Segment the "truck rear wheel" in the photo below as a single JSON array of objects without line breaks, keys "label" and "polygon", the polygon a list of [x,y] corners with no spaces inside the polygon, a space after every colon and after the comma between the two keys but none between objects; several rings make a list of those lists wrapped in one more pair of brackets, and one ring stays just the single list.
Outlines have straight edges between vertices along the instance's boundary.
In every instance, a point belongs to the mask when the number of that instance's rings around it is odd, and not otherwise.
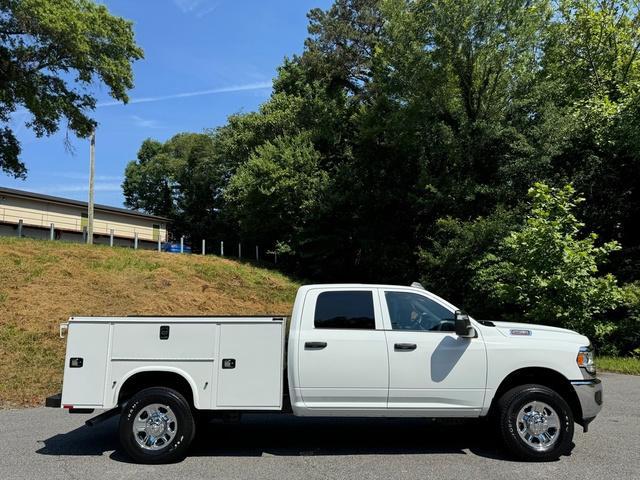
[{"label": "truck rear wheel", "polygon": [[516,387],[505,393],[498,402],[498,419],[500,431],[507,448],[518,458],[531,461],[547,461],[554,460],[569,452],[574,432],[574,421],[571,409],[563,398],[554,391],[547,387],[535,384],[529,384]]},{"label": "truck rear wheel", "polygon": [[152,387],[140,391],[126,403],[121,414],[119,426],[119,436],[121,445],[133,460],[139,463],[153,464],[174,462],[183,459],[195,435],[195,425],[190,405],[180,393],[172,389],[161,387]]}]

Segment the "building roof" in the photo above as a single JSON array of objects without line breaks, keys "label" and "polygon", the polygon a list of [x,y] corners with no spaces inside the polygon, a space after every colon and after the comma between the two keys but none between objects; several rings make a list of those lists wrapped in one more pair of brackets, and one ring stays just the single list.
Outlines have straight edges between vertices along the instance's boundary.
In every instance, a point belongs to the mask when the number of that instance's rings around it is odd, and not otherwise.
[{"label": "building roof", "polygon": [[[54,203],[73,206],[88,209],[88,202],[81,201],[60,197],[53,196],[4,187],[0,187],[0,195],[6,195],[37,200],[50,203]],[[94,210],[131,216],[139,218],[145,218],[167,222],[172,221],[165,217],[158,216],[145,213],[134,210],[127,209],[98,204],[94,204]]]}]

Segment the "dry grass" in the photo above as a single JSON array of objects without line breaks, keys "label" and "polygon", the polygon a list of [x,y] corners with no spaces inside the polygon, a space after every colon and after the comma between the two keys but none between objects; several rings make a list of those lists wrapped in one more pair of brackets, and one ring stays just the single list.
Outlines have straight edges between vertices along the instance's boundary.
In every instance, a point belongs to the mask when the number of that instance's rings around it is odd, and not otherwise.
[{"label": "dry grass", "polygon": [[254,314],[268,313],[289,314],[298,284],[278,272],[222,258],[181,255],[124,249],[0,237],[0,407],[41,405],[46,396],[60,390],[65,342],[58,338],[58,325],[72,316],[120,316],[136,314],[179,315]]}]

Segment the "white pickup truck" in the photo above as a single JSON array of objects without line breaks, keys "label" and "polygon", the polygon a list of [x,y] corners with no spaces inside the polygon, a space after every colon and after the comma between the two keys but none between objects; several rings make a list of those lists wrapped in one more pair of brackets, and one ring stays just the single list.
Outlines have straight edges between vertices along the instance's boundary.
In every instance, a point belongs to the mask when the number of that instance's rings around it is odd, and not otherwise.
[{"label": "white pickup truck", "polygon": [[415,284],[411,287],[355,284],[304,285],[297,293],[287,332],[286,316],[179,317],[72,317],[60,330],[68,330],[63,389],[61,394],[47,398],[47,405],[75,412],[107,411],[86,423],[93,424],[119,412],[119,437],[124,450],[137,462],[158,463],[174,461],[185,456],[194,435],[198,417],[215,415],[234,417],[247,412],[280,412],[301,416],[416,417],[485,417],[495,424],[511,453],[528,460],[553,460],[569,451],[576,421],[585,431],[602,406],[602,385],[596,374],[589,339],[575,332],[547,326],[474,320],[449,303]]}]

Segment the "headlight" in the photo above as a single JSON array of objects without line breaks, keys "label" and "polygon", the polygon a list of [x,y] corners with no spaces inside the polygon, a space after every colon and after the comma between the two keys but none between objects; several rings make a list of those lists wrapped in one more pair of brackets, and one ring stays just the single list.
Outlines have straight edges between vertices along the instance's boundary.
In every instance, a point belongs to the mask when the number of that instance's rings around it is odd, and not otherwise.
[{"label": "headlight", "polygon": [[584,368],[589,374],[595,375],[596,373],[595,357],[593,348],[590,346],[584,346],[579,348],[580,349],[576,359],[577,363],[580,368]]}]

